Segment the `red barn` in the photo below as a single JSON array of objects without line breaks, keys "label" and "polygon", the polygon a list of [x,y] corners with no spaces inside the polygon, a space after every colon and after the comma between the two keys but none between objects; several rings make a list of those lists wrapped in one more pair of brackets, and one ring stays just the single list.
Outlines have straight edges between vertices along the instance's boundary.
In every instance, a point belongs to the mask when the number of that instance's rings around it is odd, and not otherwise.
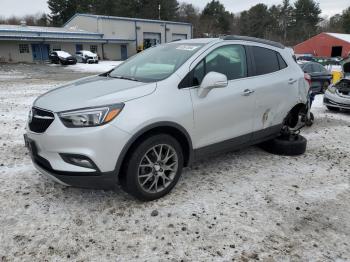
[{"label": "red barn", "polygon": [[295,46],[294,50],[296,54],[311,54],[318,57],[336,57],[340,56],[345,58],[349,55],[350,51],[350,34],[328,33],[321,33]]}]

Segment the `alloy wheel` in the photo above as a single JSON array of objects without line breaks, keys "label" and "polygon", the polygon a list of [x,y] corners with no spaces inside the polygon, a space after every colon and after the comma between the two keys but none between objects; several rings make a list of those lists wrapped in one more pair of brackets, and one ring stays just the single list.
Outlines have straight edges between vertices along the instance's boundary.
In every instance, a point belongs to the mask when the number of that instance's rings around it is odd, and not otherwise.
[{"label": "alloy wheel", "polygon": [[178,158],[176,150],[172,146],[165,144],[160,144],[154,146],[147,151],[142,158],[139,165],[138,170],[138,180],[139,184],[143,190],[149,193],[158,193],[166,189],[171,183],[174,179],[178,170]]}]

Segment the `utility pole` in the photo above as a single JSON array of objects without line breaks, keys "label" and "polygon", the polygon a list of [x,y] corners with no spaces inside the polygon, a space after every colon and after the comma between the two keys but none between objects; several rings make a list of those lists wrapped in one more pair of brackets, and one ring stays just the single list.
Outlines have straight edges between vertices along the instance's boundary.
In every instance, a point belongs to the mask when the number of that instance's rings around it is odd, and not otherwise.
[{"label": "utility pole", "polygon": [[159,17],[158,17],[160,21],[161,19],[161,4],[158,5],[158,9]]}]

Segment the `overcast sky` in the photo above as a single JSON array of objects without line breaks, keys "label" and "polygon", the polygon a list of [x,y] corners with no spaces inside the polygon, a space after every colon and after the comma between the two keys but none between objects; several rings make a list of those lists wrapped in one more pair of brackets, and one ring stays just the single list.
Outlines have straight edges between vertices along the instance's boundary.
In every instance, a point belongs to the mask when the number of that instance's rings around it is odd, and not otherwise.
[{"label": "overcast sky", "polygon": [[[14,15],[18,16],[22,16],[28,14],[42,13],[44,12],[48,13],[47,0],[0,0],[1,4],[0,12],[0,16],[7,17]],[[248,9],[254,5],[262,2],[268,5],[277,4],[281,3],[283,0],[267,0],[263,1],[259,0],[220,0],[230,12],[237,13]],[[318,0],[319,3],[322,10],[322,16],[330,16],[340,12],[349,6],[349,0]],[[211,0],[179,0],[182,2],[187,2],[193,4],[201,9]],[[294,2],[293,0],[290,2]]]}]

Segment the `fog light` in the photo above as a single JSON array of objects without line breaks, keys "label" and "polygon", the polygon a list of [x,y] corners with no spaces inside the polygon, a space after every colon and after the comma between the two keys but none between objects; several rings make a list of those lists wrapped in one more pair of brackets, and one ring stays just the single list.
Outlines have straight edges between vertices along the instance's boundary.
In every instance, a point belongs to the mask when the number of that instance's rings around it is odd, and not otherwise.
[{"label": "fog light", "polygon": [[97,170],[95,171],[99,171],[96,165],[91,159],[86,156],[73,154],[65,154],[61,153],[60,155],[65,162],[73,165],[87,168]]}]

